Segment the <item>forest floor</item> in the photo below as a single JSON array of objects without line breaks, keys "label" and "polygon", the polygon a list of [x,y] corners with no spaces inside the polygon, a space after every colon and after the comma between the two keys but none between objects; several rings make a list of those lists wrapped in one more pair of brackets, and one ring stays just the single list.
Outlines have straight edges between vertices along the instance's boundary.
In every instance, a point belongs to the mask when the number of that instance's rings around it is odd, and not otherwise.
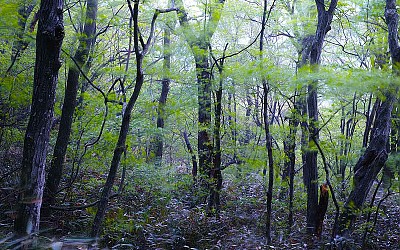
[{"label": "forest floor", "polygon": [[[379,189],[371,214],[370,223],[366,223],[368,210],[364,211],[357,223],[354,231],[348,239],[336,238],[332,241],[331,233],[335,215],[334,206],[330,202],[321,239],[307,237],[305,230],[305,195],[300,186],[296,188],[294,208],[295,222],[289,234],[288,229],[287,216],[288,212],[286,199],[274,194],[272,231],[272,246],[266,246],[265,229],[265,191],[262,176],[254,173],[248,175],[240,181],[230,173],[226,174],[222,194],[222,209],[220,219],[205,216],[203,206],[194,204],[192,191],[188,186],[190,175],[183,173],[174,173],[173,179],[182,181],[171,184],[167,191],[151,176],[145,176],[128,172],[128,180],[136,180],[134,184],[126,185],[124,192],[111,201],[104,223],[103,239],[94,244],[92,239],[86,237],[95,213],[95,207],[79,208],[89,204],[97,198],[92,194],[94,189],[99,188],[98,183],[92,180],[105,177],[99,173],[90,173],[91,178],[83,178],[71,191],[77,202],[64,204],[77,207],[69,212],[62,207],[53,211],[51,215],[43,218],[41,237],[42,247],[56,249],[88,249],[91,244],[93,248],[106,249],[242,249],[328,249],[334,245],[338,246],[344,242],[352,249],[400,249],[400,198],[398,194],[387,195],[386,190]],[[15,190],[9,187],[2,186],[0,196],[0,248],[7,248],[9,241],[4,241],[11,233],[16,199]],[[363,240],[366,230],[376,219],[376,224]],[[375,219],[376,206],[380,203],[379,210]]]}]

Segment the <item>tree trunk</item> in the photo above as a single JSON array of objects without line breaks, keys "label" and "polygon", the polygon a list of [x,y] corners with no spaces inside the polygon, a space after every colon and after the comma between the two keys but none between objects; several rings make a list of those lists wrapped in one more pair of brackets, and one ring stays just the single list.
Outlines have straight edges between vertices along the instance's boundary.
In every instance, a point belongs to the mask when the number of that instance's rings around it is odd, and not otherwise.
[{"label": "tree trunk", "polygon": [[391,112],[395,97],[391,93],[386,93],[386,100],[378,107],[376,119],[374,125],[374,133],[371,139],[370,143],[365,152],[359,159],[354,168],[354,176],[353,178],[354,186],[346,202],[342,213],[340,217],[339,232],[341,234],[346,234],[349,230],[357,215],[358,210],[361,208],[376,177],[386,162],[388,155],[386,144],[390,133],[390,124]]},{"label": "tree trunk", "polygon": [[[213,153],[213,145],[210,137],[211,127],[211,90],[212,86],[211,81],[211,72],[209,58],[209,48],[211,43],[210,41],[216,29],[221,16],[221,12],[225,2],[225,0],[211,1],[209,4],[209,10],[208,14],[210,18],[204,25],[204,30],[195,35],[193,27],[190,26],[188,16],[184,8],[182,0],[177,0],[176,3],[179,7],[178,16],[180,24],[183,28],[185,38],[191,49],[195,59],[196,74],[198,87],[198,149],[200,184],[203,190],[199,193],[202,194],[208,193],[209,186],[208,179],[210,175],[213,163],[212,157]],[[203,200],[201,196],[199,200]]]},{"label": "tree trunk", "polygon": [[87,61],[91,49],[94,43],[96,30],[96,24],[98,0],[87,0],[86,18],[83,32],[80,39],[79,46],[74,56],[74,61],[70,66],[68,71],[67,84],[65,89],[64,100],[58,134],[50,167],[44,193],[44,198],[46,205],[52,205],[55,203],[55,199],[62,176],[63,170],[63,166],[66,155],[67,148],[70,137],[74,113],[77,101],[77,95],[79,83],[79,78],[82,68]]},{"label": "tree trunk", "polygon": [[213,165],[209,176],[211,184],[210,191],[210,195],[208,205],[208,212],[210,216],[213,212],[213,208],[215,208],[215,212],[216,218],[220,218],[220,193],[222,186],[221,158],[221,127],[222,105],[223,83],[223,71],[224,67],[225,53],[227,46],[226,44],[222,59],[221,58],[219,62],[215,59],[215,63],[218,68],[219,72],[219,84],[215,94],[216,99],[214,103],[214,112],[215,116],[214,125],[214,142],[213,161]]},{"label": "tree trunk", "polygon": [[14,229],[17,235],[22,235],[35,233],[39,231],[40,211],[42,201],[44,182],[45,184],[45,170],[46,156],[53,113],[55,98],[55,92],[58,79],[58,72],[61,65],[60,58],[61,47],[64,36],[63,11],[63,2],[60,0],[42,0],[39,12],[39,25],[36,40],[36,57],[31,112],[25,136],[23,153],[18,211],[17,217],[14,223]]},{"label": "tree trunk", "polygon": [[[388,149],[387,145],[390,135],[392,109],[396,99],[397,88],[392,85],[383,94],[385,97],[377,108],[372,132],[370,142],[364,153],[359,159],[354,168],[353,188],[346,202],[342,213],[340,217],[339,234],[346,235],[351,231],[351,227],[357,216],[357,212],[362,206],[376,177],[385,164],[388,157]],[[399,75],[400,51],[398,40],[398,16],[396,8],[396,0],[386,0],[385,14],[386,22],[388,26],[388,40],[392,61],[392,65],[393,73],[397,76]]]},{"label": "tree trunk", "polygon": [[294,99],[294,106],[289,118],[289,133],[284,140],[284,152],[286,157],[284,163],[284,172],[282,177],[283,181],[288,183],[289,189],[289,204],[288,225],[289,233],[294,222],[293,217],[293,203],[294,187],[295,165],[295,161],[296,157],[295,154],[296,140],[297,128],[300,122],[299,119],[299,109],[298,105]]},{"label": "tree trunk", "polygon": [[[100,231],[113,185],[115,180],[122,154],[125,150],[126,146],[126,140],[129,128],[132,110],[139,96],[144,81],[143,60],[150,47],[154,34],[155,24],[157,17],[160,13],[164,13],[172,11],[176,11],[176,9],[156,10],[153,16],[149,36],[146,43],[143,41],[139,42],[140,33],[138,20],[139,10],[139,1],[134,1],[134,6],[132,9],[131,1],[128,0],[128,4],[134,25],[134,49],[136,57],[136,80],[134,89],[124,112],[117,143],[115,147],[107,179],[102,191],[96,215],[92,226],[91,235],[92,237],[96,237],[99,235]],[[140,44],[142,44],[142,48],[140,50]]]},{"label": "tree trunk", "polygon": [[212,165],[212,155],[213,149],[212,144],[209,133],[211,129],[211,79],[209,65],[208,54],[208,50],[206,46],[205,46],[196,58],[196,70],[198,89],[198,145],[199,165],[200,183],[203,188],[208,189],[208,177],[210,176]]},{"label": "tree trunk", "polygon": [[309,120],[308,127],[308,147],[305,153],[305,163],[303,171],[304,175],[304,180],[307,190],[307,213],[306,217],[307,223],[307,232],[311,234],[316,231],[317,216],[318,202],[318,174],[317,155],[317,151],[312,147],[314,143],[313,141],[313,137],[318,140],[318,128],[317,130],[318,115],[317,96],[316,87],[312,84],[308,86],[308,96],[307,100],[308,108],[308,116]]},{"label": "tree trunk", "polygon": [[[268,182],[266,212],[266,231],[267,245],[271,245],[271,227],[272,205],[272,198],[274,175],[274,164],[272,146],[272,136],[270,132],[270,121],[268,121],[268,95],[270,89],[266,79],[264,78],[262,79],[263,95],[263,115],[264,129],[266,141],[265,143],[267,154],[267,159],[263,173],[266,175],[266,166],[268,166]],[[259,51],[260,49],[260,63],[262,64],[263,60],[264,44],[264,39],[265,27],[267,20],[267,0],[264,0],[263,5],[263,13],[261,27]]]},{"label": "tree trunk", "polygon": [[171,35],[168,26],[164,30],[164,40],[163,38],[164,46],[164,61],[163,68],[164,76],[161,83],[162,87],[160,97],[158,102],[157,115],[157,131],[155,136],[154,141],[150,147],[151,148],[150,153],[150,159],[154,158],[154,162],[156,166],[160,166],[162,161],[163,151],[163,134],[165,115],[165,108],[170,87],[170,82],[169,75],[171,64],[170,39]]},{"label": "tree trunk", "polygon": [[320,196],[318,205],[317,216],[316,233],[318,237],[320,237],[322,233],[323,227],[323,223],[326,212],[328,207],[329,197],[329,188],[327,184],[324,184],[320,186]]},{"label": "tree trunk", "polygon": [[134,90],[124,112],[117,143],[115,147],[111,164],[105,185],[104,185],[97,211],[92,227],[91,236],[96,237],[100,234],[101,225],[103,220],[113,184],[116,176],[122,153],[124,152],[126,145],[126,140],[129,129],[129,125],[131,117],[131,113],[140,93],[140,91],[144,81],[143,62],[143,55],[139,48],[139,27],[138,23],[139,5],[139,1],[135,1],[133,9],[132,9],[130,1],[128,1],[134,24],[134,42],[136,58],[136,81]]},{"label": "tree trunk", "polygon": [[[315,141],[318,142],[318,130],[317,126],[318,118],[317,89],[317,82],[314,82],[308,85],[307,103],[309,123],[308,124],[308,147],[305,154],[304,177],[305,184],[307,188],[307,214],[306,218],[307,222],[307,232],[311,234],[316,232],[316,227],[317,219],[316,212],[318,208],[318,177],[317,154],[317,150],[311,148]],[[337,0],[332,0],[329,5],[328,10],[325,9],[324,1],[315,0],[318,13],[318,20],[316,33],[312,38],[312,44],[309,53],[309,61],[312,70],[317,70],[320,60],[324,38],[331,28],[331,24],[333,17],[333,13],[336,8]],[[304,53],[308,53],[307,49]]]}]

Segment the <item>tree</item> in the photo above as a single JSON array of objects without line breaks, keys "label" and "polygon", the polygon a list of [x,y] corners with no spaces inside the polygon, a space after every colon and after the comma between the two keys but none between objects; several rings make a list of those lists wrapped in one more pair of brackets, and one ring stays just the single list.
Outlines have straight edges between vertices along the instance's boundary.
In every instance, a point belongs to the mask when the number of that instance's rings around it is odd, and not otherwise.
[{"label": "tree", "polygon": [[[317,151],[310,147],[315,143],[313,142],[318,140],[318,129],[317,125],[318,121],[317,86],[317,82],[314,82],[308,85],[307,104],[307,111],[309,120],[308,125],[308,148],[305,153],[303,175],[304,180],[307,190],[307,214],[306,218],[307,222],[307,231],[310,233],[315,233],[316,231],[318,204],[318,176],[317,155]],[[324,38],[331,28],[331,24],[334,12],[337,4],[337,0],[331,1],[327,10],[326,11],[324,2],[317,0],[315,1],[318,13],[318,20],[316,32],[314,36],[305,39],[302,41],[310,44],[303,47],[307,48],[302,52],[307,54],[311,68],[315,70],[320,63],[320,60]]]},{"label": "tree", "polygon": [[[266,145],[267,156],[268,160],[266,161],[263,174],[266,175],[266,167],[268,164],[268,183],[267,198],[266,221],[266,230],[267,244],[270,245],[271,243],[271,226],[272,206],[272,202],[274,174],[274,163],[272,143],[272,136],[270,130],[270,122],[268,119],[268,96],[270,91],[270,87],[267,81],[263,75],[262,80],[263,94],[263,111],[264,125],[264,129],[266,140],[265,147]],[[267,2],[268,1],[264,0],[263,7],[263,12],[261,25],[260,40],[259,51],[260,49],[260,56],[261,64],[264,59],[263,57],[264,49],[264,37],[265,27],[269,17],[269,14],[267,17]],[[270,11],[272,10],[274,3],[273,4]]]},{"label": "tree", "polygon": [[170,88],[170,76],[169,76],[171,65],[171,50],[170,45],[171,41],[171,32],[168,27],[164,27],[163,43],[164,47],[163,56],[163,78],[161,81],[162,88],[158,102],[157,113],[157,119],[156,123],[158,131],[156,133],[154,140],[150,146],[152,150],[151,149],[150,156],[151,158],[155,158],[155,164],[160,165],[162,161],[164,140],[163,137],[163,131],[165,123],[166,113],[166,104],[168,95]]},{"label": "tree", "polygon": [[179,8],[178,17],[181,26],[182,26],[184,36],[193,54],[195,61],[196,72],[198,88],[198,152],[200,179],[203,187],[208,188],[207,180],[210,176],[210,172],[212,167],[212,160],[213,148],[210,134],[211,132],[211,91],[212,87],[209,56],[209,50],[211,43],[211,39],[218,25],[225,0],[213,0],[206,4],[206,15],[204,18],[204,27],[196,35],[194,28],[190,25],[187,13],[181,0],[176,1],[176,3]]},{"label": "tree", "polygon": [[24,141],[24,146],[22,164],[22,169],[20,179],[20,192],[19,199],[18,214],[14,224],[14,230],[17,235],[23,235],[35,233],[39,231],[40,211],[42,203],[43,189],[45,181],[45,170],[46,156],[49,137],[53,114],[56,87],[58,79],[58,72],[61,65],[60,58],[61,47],[64,36],[63,11],[63,2],[60,0],[42,0],[38,14],[39,20],[38,30],[36,38],[36,57],[33,90],[31,111]]},{"label": "tree", "polygon": [[[393,106],[396,99],[397,88],[391,84],[388,89],[383,91],[379,106],[377,108],[370,141],[368,146],[363,154],[358,160],[354,168],[353,188],[345,204],[340,217],[339,234],[344,235],[348,235],[354,222],[357,217],[358,210],[362,208],[363,204],[376,177],[383,167],[388,157],[388,149],[387,145],[389,141],[391,126],[391,118]],[[392,62],[392,69],[395,76],[399,76],[400,48],[398,38],[398,16],[396,8],[396,0],[386,0],[385,15],[388,31],[388,41]]]},{"label": "tree", "polygon": [[[79,84],[79,78],[84,66],[87,62],[90,51],[95,41],[97,10],[98,0],[87,0],[86,13],[86,18],[83,31],[79,36],[79,46],[73,58],[68,71],[67,84],[65,90],[59,129],[52,159],[44,192],[44,199],[48,205],[52,205],[55,203],[55,199],[62,176],[63,170],[63,166],[70,137],[74,113],[77,102],[77,96]],[[87,72],[88,68],[86,66],[85,71]]]},{"label": "tree", "polygon": [[151,22],[150,33],[146,42],[143,41],[140,32],[138,15],[139,17],[139,0],[135,0],[132,8],[131,0],[128,0],[128,5],[133,21],[134,34],[133,34],[135,57],[136,55],[136,80],[134,89],[123,114],[123,117],[118,137],[118,140],[114,150],[113,156],[106,182],[103,188],[92,227],[91,234],[92,237],[97,237],[100,232],[101,226],[105,213],[111,192],[120,162],[122,153],[123,153],[126,147],[126,140],[129,130],[132,111],[139,96],[144,80],[143,60],[149,49],[154,35],[156,19],[160,13],[164,13],[177,10],[174,8],[162,10],[158,8],[154,14]]}]

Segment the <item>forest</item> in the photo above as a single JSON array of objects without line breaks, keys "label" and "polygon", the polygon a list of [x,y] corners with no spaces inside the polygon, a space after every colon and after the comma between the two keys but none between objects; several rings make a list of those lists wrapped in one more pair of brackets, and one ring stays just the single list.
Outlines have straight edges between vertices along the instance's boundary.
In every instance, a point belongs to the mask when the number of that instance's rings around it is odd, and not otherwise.
[{"label": "forest", "polygon": [[394,0],[107,0],[0,0],[0,249],[400,249],[400,108],[398,100],[400,81],[399,7]]}]

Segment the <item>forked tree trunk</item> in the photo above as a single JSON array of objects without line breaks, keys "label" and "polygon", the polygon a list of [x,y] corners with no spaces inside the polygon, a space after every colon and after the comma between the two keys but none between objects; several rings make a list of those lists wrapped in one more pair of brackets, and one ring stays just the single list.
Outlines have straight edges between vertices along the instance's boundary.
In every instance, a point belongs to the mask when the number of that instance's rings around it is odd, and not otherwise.
[{"label": "forked tree trunk", "polygon": [[63,1],[59,0],[42,0],[39,12],[39,24],[36,39],[36,56],[34,78],[31,112],[24,140],[24,144],[20,185],[18,212],[17,217],[14,223],[14,229],[17,235],[23,235],[35,233],[39,231],[40,211],[42,203],[43,190],[45,181],[45,170],[46,156],[53,113],[55,98],[55,92],[58,79],[58,72],[61,65],[60,58],[61,47],[64,36],[63,11]]}]

